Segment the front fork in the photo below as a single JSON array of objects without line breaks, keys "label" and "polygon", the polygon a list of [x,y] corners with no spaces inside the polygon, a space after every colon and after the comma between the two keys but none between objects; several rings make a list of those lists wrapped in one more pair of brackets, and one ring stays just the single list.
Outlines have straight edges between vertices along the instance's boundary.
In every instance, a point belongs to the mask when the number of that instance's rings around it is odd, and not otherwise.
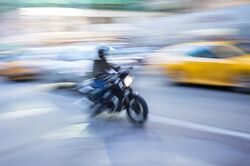
[{"label": "front fork", "polygon": [[129,107],[129,105],[132,99],[137,96],[139,95],[139,93],[134,91],[133,90],[131,87],[129,90],[128,88],[124,95],[124,102],[123,103],[127,110]]}]

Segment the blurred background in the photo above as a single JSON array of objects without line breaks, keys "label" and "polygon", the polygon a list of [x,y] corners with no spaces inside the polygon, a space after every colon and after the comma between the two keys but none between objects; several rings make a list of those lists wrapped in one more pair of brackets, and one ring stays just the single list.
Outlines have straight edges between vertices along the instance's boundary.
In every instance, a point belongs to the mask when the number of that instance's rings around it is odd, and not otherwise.
[{"label": "blurred background", "polygon": [[[249,100],[250,84],[250,0],[88,0],[0,0],[0,132],[0,165],[42,165],[156,165],[233,165],[250,165],[250,104]],[[108,61],[124,67],[130,66],[134,67],[133,75],[135,79],[133,85],[148,102],[150,114],[148,122],[143,128],[139,128],[129,123],[123,114],[114,116],[102,115],[94,119],[89,118],[89,103],[71,88],[72,83],[79,83],[89,78],[92,71],[93,61],[97,56],[96,48],[101,45],[105,45],[115,48],[116,52],[108,57]]]}]

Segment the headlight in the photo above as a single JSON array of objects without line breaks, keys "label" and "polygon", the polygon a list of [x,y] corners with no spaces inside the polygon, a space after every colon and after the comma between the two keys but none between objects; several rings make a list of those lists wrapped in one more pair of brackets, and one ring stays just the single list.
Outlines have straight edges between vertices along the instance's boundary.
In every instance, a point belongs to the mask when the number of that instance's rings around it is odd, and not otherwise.
[{"label": "headlight", "polygon": [[133,81],[133,77],[129,76],[126,76],[124,80],[124,85],[127,87],[131,86],[131,85]]}]

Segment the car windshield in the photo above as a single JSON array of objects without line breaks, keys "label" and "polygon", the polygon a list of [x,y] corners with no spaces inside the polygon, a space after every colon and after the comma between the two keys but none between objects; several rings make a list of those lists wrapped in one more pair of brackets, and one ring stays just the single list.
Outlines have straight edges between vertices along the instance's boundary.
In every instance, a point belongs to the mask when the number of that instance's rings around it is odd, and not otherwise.
[{"label": "car windshield", "polygon": [[68,61],[72,61],[85,60],[92,59],[95,55],[96,54],[95,51],[91,50],[87,50],[89,51],[69,51],[60,53],[57,58],[59,60]]}]

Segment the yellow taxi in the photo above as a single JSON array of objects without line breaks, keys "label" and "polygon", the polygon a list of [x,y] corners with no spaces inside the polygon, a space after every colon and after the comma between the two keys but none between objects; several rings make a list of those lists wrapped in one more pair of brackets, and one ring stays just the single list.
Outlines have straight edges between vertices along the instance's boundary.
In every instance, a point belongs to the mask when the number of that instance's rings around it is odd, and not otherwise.
[{"label": "yellow taxi", "polygon": [[248,54],[238,47],[234,46],[234,42],[200,42],[186,43],[169,46],[164,48],[160,50],[152,57],[158,64],[163,70],[163,71],[173,82],[182,83],[188,83],[201,84],[221,86],[233,86],[246,88],[250,88],[250,54]]},{"label": "yellow taxi", "polygon": [[27,63],[29,62],[21,61],[19,60],[17,55],[10,55],[12,54],[6,55],[1,55],[0,53],[0,76],[5,78],[9,80],[28,80],[38,78],[38,76],[41,72],[36,68],[35,68],[33,63],[31,62]]},{"label": "yellow taxi", "polygon": [[2,76],[10,80],[17,80],[15,81],[22,80],[28,80],[37,78],[39,72],[33,68],[31,68],[27,66],[20,64],[22,63],[16,62],[7,62],[9,63],[2,64],[0,67],[0,76]]}]

